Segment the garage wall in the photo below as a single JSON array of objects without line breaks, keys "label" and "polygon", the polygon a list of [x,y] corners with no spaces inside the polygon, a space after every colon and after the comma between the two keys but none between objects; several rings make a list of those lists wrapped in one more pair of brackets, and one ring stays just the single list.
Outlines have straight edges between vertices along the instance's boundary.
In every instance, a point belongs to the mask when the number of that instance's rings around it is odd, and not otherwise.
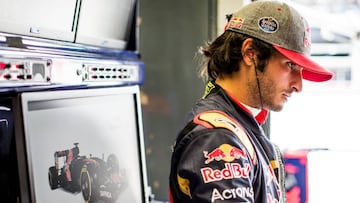
[{"label": "garage wall", "polygon": [[213,5],[214,1],[208,0],[184,0],[180,1],[168,0],[142,0],[140,3],[140,49],[141,58],[145,64],[145,83],[141,86],[142,96],[143,118],[149,183],[157,200],[166,200],[168,197],[168,177],[170,164],[171,146],[174,142],[178,130],[182,124],[186,113],[194,103],[198,99],[203,95],[204,84],[197,75],[198,64],[194,59],[195,54],[199,46],[211,38],[211,30],[215,29],[209,21],[214,14]]}]

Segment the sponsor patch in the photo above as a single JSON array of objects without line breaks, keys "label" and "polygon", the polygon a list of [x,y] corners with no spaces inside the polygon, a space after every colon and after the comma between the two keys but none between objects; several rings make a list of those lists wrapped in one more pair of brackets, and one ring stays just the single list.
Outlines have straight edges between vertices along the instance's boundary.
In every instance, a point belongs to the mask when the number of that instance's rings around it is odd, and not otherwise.
[{"label": "sponsor patch", "polygon": [[206,96],[215,88],[215,85],[211,82],[209,81],[206,86],[204,94],[202,97],[203,99],[207,97]]},{"label": "sponsor patch", "polygon": [[244,164],[246,165],[242,166],[238,163],[225,163],[225,167],[222,169],[213,169],[209,167],[205,167],[200,169],[201,173],[204,183],[208,183],[216,181],[220,181],[225,179],[244,178],[249,178],[250,170],[251,168],[249,164]]},{"label": "sponsor patch", "polygon": [[[245,131],[241,126],[240,124],[226,114],[220,111],[215,110],[213,111],[209,111],[198,114],[194,119],[194,123],[201,125],[207,128],[223,128],[227,129],[231,131],[237,136],[244,146],[245,150],[244,152],[246,152],[250,157],[254,165],[255,163],[256,165],[256,154],[253,146],[248,136]],[[206,156],[207,160],[206,163],[209,163],[215,159],[216,160],[222,160],[226,161],[226,159],[223,159],[222,156],[227,156],[226,152],[222,153],[221,150],[217,150],[217,156],[214,155],[214,156],[213,160],[211,157],[211,153],[207,152]],[[221,147],[226,149],[226,146]],[[217,159],[214,158],[216,157]]]},{"label": "sponsor patch", "polygon": [[207,151],[203,151],[205,159],[206,157],[205,164],[209,164],[211,162],[215,160],[218,161],[222,160],[226,162],[231,162],[235,160],[236,159],[247,159],[246,155],[244,151],[231,145],[227,144],[223,144],[209,152]]},{"label": "sponsor patch", "polygon": [[241,199],[244,200],[249,199],[253,199],[254,193],[252,188],[248,187],[239,187],[235,188],[231,188],[222,190],[222,191],[216,188],[213,189],[211,197],[211,202],[213,203],[218,200],[222,201],[231,200],[237,200]]},{"label": "sponsor patch", "polygon": [[259,28],[264,32],[269,33],[275,33],[279,28],[279,24],[275,18],[271,17],[263,17],[259,19],[258,24]]},{"label": "sponsor patch", "polygon": [[177,179],[179,186],[180,189],[183,193],[191,198],[190,187],[190,180],[189,180],[185,178],[180,177],[182,176],[177,175]]},{"label": "sponsor patch", "polygon": [[229,28],[239,30],[241,29],[244,21],[244,19],[236,16],[233,16],[228,23],[226,28]]}]

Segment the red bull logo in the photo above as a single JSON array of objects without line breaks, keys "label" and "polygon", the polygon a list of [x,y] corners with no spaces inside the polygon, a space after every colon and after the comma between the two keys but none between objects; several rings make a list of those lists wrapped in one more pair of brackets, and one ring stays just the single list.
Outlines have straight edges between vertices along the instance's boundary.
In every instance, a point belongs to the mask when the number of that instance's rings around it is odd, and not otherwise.
[{"label": "red bull logo", "polygon": [[215,160],[218,161],[222,160],[226,162],[231,162],[236,159],[241,159],[239,158],[247,159],[244,151],[238,148],[232,146],[228,144],[223,144],[216,148],[210,152],[206,151],[203,152],[206,159],[205,162],[205,164],[209,164],[211,162]]},{"label": "red bull logo", "polygon": [[222,169],[213,169],[209,167],[201,168],[201,173],[204,183],[208,183],[216,181],[220,181],[225,179],[244,178],[249,178],[249,176],[251,168],[250,164],[246,163],[243,167],[241,164],[237,163],[224,163],[225,167]]}]

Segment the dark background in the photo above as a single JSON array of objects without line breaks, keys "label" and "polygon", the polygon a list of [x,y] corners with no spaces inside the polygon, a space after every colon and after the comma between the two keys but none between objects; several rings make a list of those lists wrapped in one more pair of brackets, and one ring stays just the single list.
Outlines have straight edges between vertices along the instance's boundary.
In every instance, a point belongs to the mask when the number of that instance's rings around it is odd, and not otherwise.
[{"label": "dark background", "polygon": [[177,133],[184,120],[186,113],[190,110],[192,105],[201,97],[204,90],[204,83],[198,76],[198,62],[194,58],[199,46],[212,39],[216,30],[216,21],[210,19],[216,18],[216,1],[212,0],[185,0],[179,1],[169,0],[144,0],[140,2],[139,12],[140,16],[139,47],[141,59],[145,64],[145,82],[141,87],[145,143],[147,159],[147,168],[149,184],[152,188],[152,192],[157,200],[168,200],[168,177],[170,164],[171,146],[174,142]]}]

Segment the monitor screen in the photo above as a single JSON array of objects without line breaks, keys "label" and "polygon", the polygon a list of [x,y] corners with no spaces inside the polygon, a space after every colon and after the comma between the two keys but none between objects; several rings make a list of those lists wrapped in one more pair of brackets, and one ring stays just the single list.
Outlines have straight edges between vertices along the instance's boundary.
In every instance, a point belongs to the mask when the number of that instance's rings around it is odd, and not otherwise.
[{"label": "monitor screen", "polygon": [[22,93],[21,98],[23,115],[24,139],[26,155],[29,191],[31,202],[45,203],[49,202],[58,203],[102,202],[107,203],[123,202],[144,203],[149,199],[145,196],[146,186],[145,163],[143,149],[141,117],[139,109],[139,91],[137,86],[122,87],[74,90],[65,90]]}]

